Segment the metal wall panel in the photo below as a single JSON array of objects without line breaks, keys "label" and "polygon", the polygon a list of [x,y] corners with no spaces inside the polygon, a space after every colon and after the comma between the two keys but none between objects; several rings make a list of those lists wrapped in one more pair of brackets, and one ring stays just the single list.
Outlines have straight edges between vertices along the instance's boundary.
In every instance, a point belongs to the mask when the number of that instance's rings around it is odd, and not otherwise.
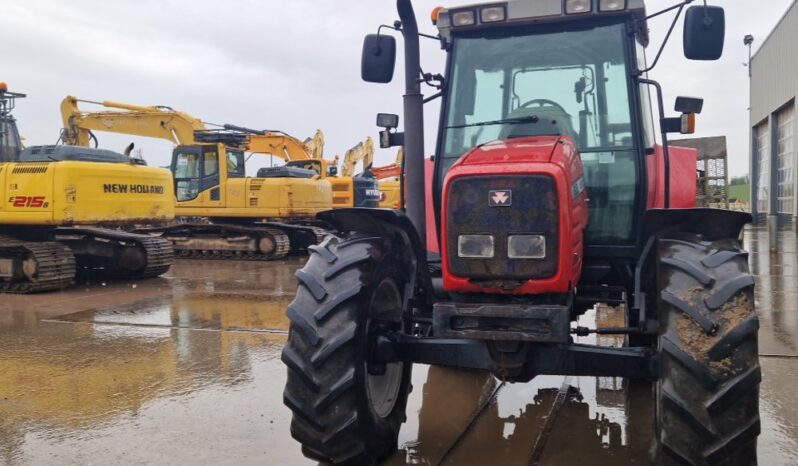
[{"label": "metal wall panel", "polygon": [[768,120],[755,127],[754,131],[755,162],[758,169],[758,174],[756,182],[757,192],[756,190],[757,208],[758,213],[769,213],[770,161],[770,134]]},{"label": "metal wall panel", "polygon": [[776,150],[778,175],[777,178],[778,213],[783,214],[793,214],[795,205],[795,200],[794,196],[795,188],[795,159],[794,128],[795,124],[794,115],[794,104],[792,103],[778,113],[777,120],[778,124],[777,133],[777,146]]},{"label": "metal wall panel", "polygon": [[751,126],[765,119],[770,114],[783,106],[794,98],[798,92],[798,51],[795,46],[798,42],[798,4],[794,3],[771,34],[762,44],[752,61],[751,100]]}]

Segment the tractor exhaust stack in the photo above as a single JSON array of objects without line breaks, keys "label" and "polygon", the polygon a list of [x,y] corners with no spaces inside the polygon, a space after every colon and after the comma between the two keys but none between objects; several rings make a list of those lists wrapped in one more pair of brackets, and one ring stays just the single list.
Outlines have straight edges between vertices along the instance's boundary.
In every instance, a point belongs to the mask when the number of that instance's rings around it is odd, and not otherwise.
[{"label": "tractor exhaust stack", "polygon": [[407,215],[416,229],[422,244],[426,244],[426,229],[425,225],[426,215],[425,188],[424,135],[423,97],[420,86],[421,69],[420,64],[420,51],[418,29],[416,18],[411,0],[397,0],[397,8],[402,25],[402,32],[404,37],[405,73],[404,117],[405,182],[405,190],[407,202]]}]

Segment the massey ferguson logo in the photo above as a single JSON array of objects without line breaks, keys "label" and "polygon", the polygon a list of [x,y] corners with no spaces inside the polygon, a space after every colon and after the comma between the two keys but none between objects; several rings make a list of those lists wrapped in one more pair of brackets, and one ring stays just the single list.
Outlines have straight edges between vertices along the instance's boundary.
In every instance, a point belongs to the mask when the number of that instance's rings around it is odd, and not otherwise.
[{"label": "massey ferguson logo", "polygon": [[489,192],[489,207],[507,207],[512,206],[512,190],[495,190]]}]

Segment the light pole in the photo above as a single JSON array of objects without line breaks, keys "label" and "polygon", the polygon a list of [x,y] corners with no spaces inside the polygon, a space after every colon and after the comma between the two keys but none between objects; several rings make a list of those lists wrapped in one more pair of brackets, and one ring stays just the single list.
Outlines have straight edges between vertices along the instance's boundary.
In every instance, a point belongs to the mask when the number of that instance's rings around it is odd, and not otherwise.
[{"label": "light pole", "polygon": [[744,37],[743,42],[744,40],[744,45],[748,47],[748,61],[746,65],[748,68],[749,74],[749,78],[753,77],[752,76],[751,66],[752,56],[752,45],[754,41],[754,36],[749,34]]},{"label": "light pole", "polygon": [[[753,35],[749,34],[744,36],[743,43],[748,49],[748,60],[746,65],[748,69],[749,83],[749,135],[750,165],[749,174],[750,172],[750,181],[749,183],[751,192],[749,198],[751,202],[750,208],[754,218],[754,225],[758,225],[758,199],[760,178],[759,173],[761,169],[760,162],[756,156],[756,149],[754,146],[753,122],[751,120],[752,104],[751,100],[752,92],[752,46],[755,40]],[[769,231],[771,247],[773,247],[774,239],[772,233]],[[770,221],[768,225],[770,228]]]}]

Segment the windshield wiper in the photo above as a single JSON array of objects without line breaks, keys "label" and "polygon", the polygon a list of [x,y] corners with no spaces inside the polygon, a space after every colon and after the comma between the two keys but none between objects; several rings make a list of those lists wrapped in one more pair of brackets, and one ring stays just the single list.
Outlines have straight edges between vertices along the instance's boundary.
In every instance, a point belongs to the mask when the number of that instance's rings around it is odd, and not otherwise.
[{"label": "windshield wiper", "polygon": [[513,124],[538,123],[539,119],[536,115],[527,116],[480,122],[460,125],[448,126],[447,125],[446,129],[457,129],[471,127],[488,126],[492,125]]}]

